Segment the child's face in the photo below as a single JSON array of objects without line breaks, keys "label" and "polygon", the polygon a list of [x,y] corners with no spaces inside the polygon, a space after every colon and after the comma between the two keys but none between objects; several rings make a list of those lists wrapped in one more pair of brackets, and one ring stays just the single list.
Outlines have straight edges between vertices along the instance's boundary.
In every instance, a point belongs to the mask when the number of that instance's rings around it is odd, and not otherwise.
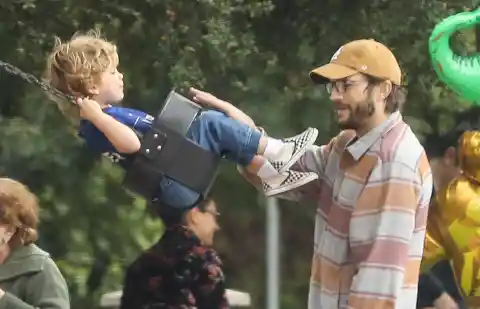
[{"label": "child's face", "polygon": [[95,87],[91,92],[95,95],[92,97],[94,99],[101,105],[117,104],[123,100],[124,96],[124,91],[123,74],[119,72],[116,67],[108,70],[102,73],[100,77],[99,85]]}]

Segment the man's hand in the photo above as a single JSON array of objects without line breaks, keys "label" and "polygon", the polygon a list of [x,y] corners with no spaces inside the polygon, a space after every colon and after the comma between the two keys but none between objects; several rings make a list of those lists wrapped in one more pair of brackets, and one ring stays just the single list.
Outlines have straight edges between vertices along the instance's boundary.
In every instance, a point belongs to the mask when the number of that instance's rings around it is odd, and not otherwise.
[{"label": "man's hand", "polygon": [[446,293],[444,293],[434,301],[434,308],[437,309],[459,309],[458,305],[452,297]]},{"label": "man's hand", "polygon": [[78,99],[77,100],[77,104],[80,109],[80,116],[84,119],[91,121],[99,116],[103,114],[102,108],[100,106],[98,102],[85,98],[80,98]]}]

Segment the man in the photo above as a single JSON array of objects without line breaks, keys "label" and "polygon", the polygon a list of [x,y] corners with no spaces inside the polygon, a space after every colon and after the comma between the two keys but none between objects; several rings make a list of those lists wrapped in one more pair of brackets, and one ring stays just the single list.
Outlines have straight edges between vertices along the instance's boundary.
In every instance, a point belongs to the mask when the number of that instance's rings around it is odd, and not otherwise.
[{"label": "man", "polygon": [[[309,76],[317,84],[326,84],[337,115],[337,120],[343,131],[326,145],[311,147],[294,168],[299,171],[309,171],[319,175],[319,180],[282,195],[282,197],[298,201],[307,200],[316,200],[319,206],[316,218],[314,251],[308,309],[354,308],[359,309],[411,309],[416,307],[418,276],[424,241],[428,207],[432,189],[432,178],[428,161],[423,148],[409,127],[402,119],[400,112],[406,98],[401,85],[401,70],[392,52],[384,45],[373,40],[356,40],[343,45],[334,55],[329,63],[313,70]],[[196,102],[214,105],[216,101],[207,95],[197,97]],[[260,179],[243,171],[248,180],[257,186],[261,185]]]},{"label": "man", "polygon": [[174,309],[178,308],[217,309],[224,309],[229,308],[226,293],[222,264],[215,251],[211,248],[214,234],[218,229],[216,204],[210,199],[197,207],[189,210],[174,209],[166,206],[155,209],[166,227],[166,231],[159,241],[136,259],[132,265],[127,269],[120,309]]},{"label": "man", "polygon": [[[431,308],[440,309],[455,309],[464,308],[463,300],[456,284],[452,269],[448,260],[441,260],[434,265],[431,269],[421,274],[419,279],[418,290],[417,309]],[[460,170],[457,164],[456,155],[456,148],[459,137],[463,134],[464,130],[454,130],[449,133],[441,136],[434,134],[429,135],[424,143],[431,166],[435,191],[440,191],[447,186],[450,181],[460,174]],[[435,216],[436,212],[434,200],[432,200],[432,206],[429,219]],[[435,222],[427,223],[427,230],[434,228]]]},{"label": "man", "polygon": [[[463,133],[467,131],[480,130],[480,108],[472,108],[460,114],[455,119],[456,127],[448,133],[441,135],[433,134],[427,137],[425,143],[425,148],[431,164],[435,191],[442,192],[452,180],[461,174],[461,170],[458,164],[457,148],[459,140]],[[445,257],[446,259],[438,261],[427,271],[421,274],[419,282],[417,308],[428,308],[433,307],[437,309],[466,309],[467,307],[459,288],[458,278],[454,275],[449,259],[452,257]],[[427,232],[436,238],[442,238],[439,232],[439,221],[437,219],[440,214],[440,205],[433,200],[428,219]],[[427,237],[427,247],[429,241]],[[424,256],[427,260],[429,256]]]}]

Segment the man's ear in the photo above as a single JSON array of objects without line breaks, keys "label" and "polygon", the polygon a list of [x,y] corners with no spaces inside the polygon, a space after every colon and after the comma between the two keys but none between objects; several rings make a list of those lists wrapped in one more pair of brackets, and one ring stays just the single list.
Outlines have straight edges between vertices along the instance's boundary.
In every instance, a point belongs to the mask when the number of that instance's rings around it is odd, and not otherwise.
[{"label": "man's ear", "polygon": [[390,94],[392,90],[392,84],[389,80],[382,82],[380,86],[380,92],[382,99],[384,99],[385,100]]},{"label": "man's ear", "polygon": [[455,148],[450,146],[451,147],[448,147],[444,153],[443,159],[445,164],[452,166],[455,166],[457,163],[457,152]]}]

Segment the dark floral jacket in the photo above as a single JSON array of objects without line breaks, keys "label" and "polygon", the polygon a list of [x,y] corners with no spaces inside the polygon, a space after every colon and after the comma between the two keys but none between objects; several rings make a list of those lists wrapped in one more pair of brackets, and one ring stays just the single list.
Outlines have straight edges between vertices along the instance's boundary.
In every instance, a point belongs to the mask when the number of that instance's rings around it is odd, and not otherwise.
[{"label": "dark floral jacket", "polygon": [[127,269],[120,309],[225,309],[229,308],[225,293],[225,284],[221,261],[214,250],[201,245],[199,239],[191,232],[184,227],[178,226],[167,230],[160,240],[153,246],[137,258]]}]

